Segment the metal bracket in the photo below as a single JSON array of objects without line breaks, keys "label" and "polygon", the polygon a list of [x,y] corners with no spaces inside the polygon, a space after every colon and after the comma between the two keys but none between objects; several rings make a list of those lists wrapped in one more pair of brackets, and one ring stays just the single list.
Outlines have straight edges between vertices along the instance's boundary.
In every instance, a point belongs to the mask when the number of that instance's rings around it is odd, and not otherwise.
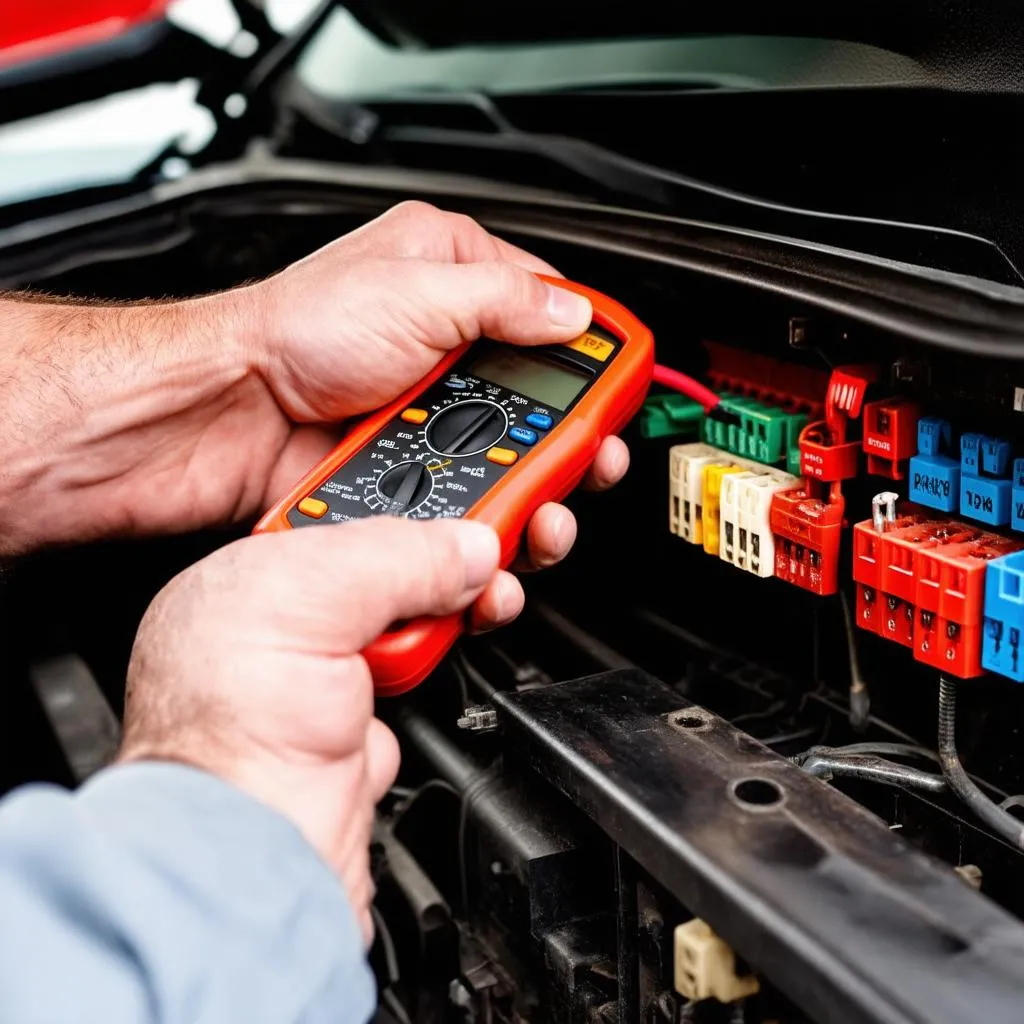
[{"label": "metal bracket", "polygon": [[639,670],[619,670],[526,692],[496,692],[491,699],[510,746],[529,766],[567,796],[639,864],[814,1019],[841,1024],[962,1024],[966,1019],[1008,1024],[1020,1021],[1020,994],[1024,989],[1024,924],[964,884],[953,870],[923,855],[860,805],[704,709],[692,708],[667,686]]}]

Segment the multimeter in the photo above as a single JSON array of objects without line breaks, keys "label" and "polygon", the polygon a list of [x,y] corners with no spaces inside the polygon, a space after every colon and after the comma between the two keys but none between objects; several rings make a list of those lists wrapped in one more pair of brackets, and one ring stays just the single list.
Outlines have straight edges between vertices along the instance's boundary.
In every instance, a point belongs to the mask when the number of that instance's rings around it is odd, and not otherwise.
[{"label": "multimeter", "polygon": [[[564,499],[581,481],[604,439],[620,430],[639,411],[651,383],[654,366],[654,344],[651,332],[621,304],[583,285],[547,277],[548,283],[587,296],[593,307],[593,321],[585,333],[566,344],[524,347],[483,339],[462,346],[445,356],[428,376],[393,402],[362,420],[339,445],[257,523],[256,533],[348,522],[376,515],[398,515],[418,519],[466,517],[491,525],[501,540],[501,565],[511,564],[531,516],[543,503]],[[421,619],[396,625],[364,651],[379,696],[394,696],[413,688],[435,668],[463,630],[463,615]]]}]

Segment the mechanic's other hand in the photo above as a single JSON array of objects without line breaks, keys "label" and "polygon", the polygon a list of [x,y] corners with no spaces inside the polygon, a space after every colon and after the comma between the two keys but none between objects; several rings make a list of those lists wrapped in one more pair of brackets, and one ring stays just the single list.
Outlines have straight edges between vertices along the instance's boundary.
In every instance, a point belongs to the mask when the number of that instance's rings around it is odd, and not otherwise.
[{"label": "mechanic's other hand", "polygon": [[159,759],[189,763],[223,777],[289,817],[342,879],[369,941],[373,887],[368,868],[373,808],[392,783],[399,765],[396,738],[373,714],[372,678],[360,651],[392,622],[425,614],[440,615],[464,610],[495,577],[500,549],[491,529],[469,521],[416,522],[384,517],[349,524],[255,536],[228,545],[176,577],[155,599],[141,624],[129,667],[122,760]]}]

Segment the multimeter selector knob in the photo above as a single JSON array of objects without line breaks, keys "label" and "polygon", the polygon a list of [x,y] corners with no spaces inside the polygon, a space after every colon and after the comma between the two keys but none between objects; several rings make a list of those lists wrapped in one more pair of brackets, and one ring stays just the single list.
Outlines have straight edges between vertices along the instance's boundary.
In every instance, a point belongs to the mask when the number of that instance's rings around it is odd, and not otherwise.
[{"label": "multimeter selector knob", "polygon": [[378,494],[387,506],[386,511],[397,515],[416,508],[430,495],[432,488],[432,480],[429,470],[420,462],[403,462],[389,469],[379,479],[377,485]]},{"label": "multimeter selector knob", "polygon": [[504,436],[507,425],[506,412],[497,404],[486,401],[463,401],[441,410],[434,418],[427,431],[427,441],[434,450],[442,454],[452,456],[467,456],[479,453],[491,447]]}]

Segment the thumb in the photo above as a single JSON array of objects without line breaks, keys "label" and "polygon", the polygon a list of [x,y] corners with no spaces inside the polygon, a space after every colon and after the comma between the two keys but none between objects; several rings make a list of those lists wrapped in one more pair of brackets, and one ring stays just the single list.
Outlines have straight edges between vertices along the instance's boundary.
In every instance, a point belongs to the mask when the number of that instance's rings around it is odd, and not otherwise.
[{"label": "thumb", "polygon": [[573,339],[585,331],[591,322],[592,308],[589,299],[547,281],[507,260],[464,264],[431,264],[429,293],[433,304],[449,316],[465,340],[473,340],[483,335],[515,344],[544,344]]},{"label": "thumb", "polygon": [[[471,520],[417,521],[391,517],[376,517],[356,522],[299,530],[289,534],[267,535],[290,539],[293,547],[291,579],[301,583],[301,592],[293,592],[284,606],[304,621],[306,639],[328,654],[355,653],[377,638],[392,623],[420,616],[444,616],[467,608],[499,569],[500,545],[494,530]],[[312,622],[321,626],[310,635]]]}]

